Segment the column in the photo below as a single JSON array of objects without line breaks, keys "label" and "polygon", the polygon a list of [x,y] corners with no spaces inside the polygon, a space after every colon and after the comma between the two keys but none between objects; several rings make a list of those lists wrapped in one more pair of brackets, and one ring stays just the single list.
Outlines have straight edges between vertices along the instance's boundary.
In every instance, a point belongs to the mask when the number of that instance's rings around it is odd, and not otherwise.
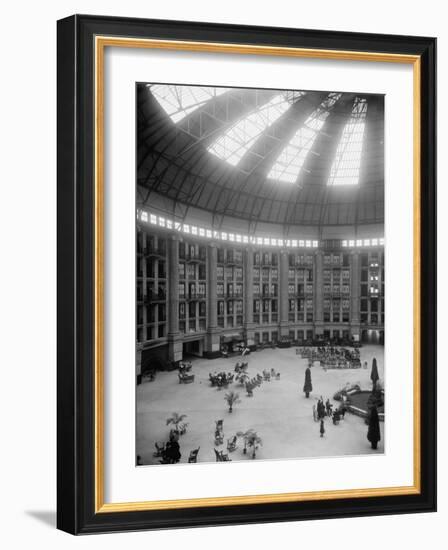
[{"label": "column", "polygon": [[208,329],[213,329],[217,328],[217,247],[215,243],[213,243],[208,246],[207,257],[207,268],[208,272],[207,283],[207,325]]},{"label": "column", "polygon": [[[147,319],[147,308],[149,303],[144,298],[142,308],[142,327],[143,325],[142,334],[142,342],[146,342],[148,338],[148,331],[146,327]],[[142,262],[142,286],[143,284],[142,292],[144,297],[146,296],[147,288],[147,257],[145,253],[144,255],[139,258],[139,261]],[[143,232],[143,250],[146,250],[147,234]]]},{"label": "column", "polygon": [[209,243],[207,250],[207,285],[206,289],[207,295],[207,332],[205,345],[204,356],[208,358],[220,357],[220,343],[219,339],[220,329],[218,328],[217,317],[217,247],[216,243]]},{"label": "column", "polygon": [[168,276],[167,306],[168,322],[168,354],[169,360],[176,362],[182,360],[182,338],[179,332],[179,239],[178,235],[173,235],[168,238],[168,260],[167,264]]},{"label": "column", "polygon": [[315,252],[315,266],[314,289],[314,307],[315,315],[314,313],[315,327],[315,336],[323,335],[323,263],[323,252],[319,250]]},{"label": "column", "polygon": [[280,253],[280,286],[279,292],[280,304],[280,337],[284,336],[289,337],[289,303],[288,280],[289,263],[287,250],[282,250]]},{"label": "column", "polygon": [[141,372],[142,352],[142,346],[141,344],[137,344],[136,349],[136,377],[137,385],[141,384],[142,376]]},{"label": "column", "polygon": [[360,340],[360,269],[359,252],[354,250],[351,254],[350,293],[350,318],[351,334],[356,340]]},{"label": "column", "polygon": [[253,320],[253,255],[254,251],[251,247],[247,247],[244,251],[244,264],[243,268],[244,286],[243,293],[244,291],[244,320],[245,338],[247,346],[253,351],[255,350],[254,331],[255,326]]}]

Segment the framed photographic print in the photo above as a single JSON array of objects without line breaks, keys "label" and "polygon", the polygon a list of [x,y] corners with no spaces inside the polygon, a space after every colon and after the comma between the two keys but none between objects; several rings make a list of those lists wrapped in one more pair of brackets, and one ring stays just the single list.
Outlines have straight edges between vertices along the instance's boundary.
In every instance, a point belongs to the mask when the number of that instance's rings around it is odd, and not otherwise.
[{"label": "framed photographic print", "polygon": [[58,528],[74,534],[434,511],[436,506],[436,421],[435,38],[429,38],[76,15],[58,22]]}]

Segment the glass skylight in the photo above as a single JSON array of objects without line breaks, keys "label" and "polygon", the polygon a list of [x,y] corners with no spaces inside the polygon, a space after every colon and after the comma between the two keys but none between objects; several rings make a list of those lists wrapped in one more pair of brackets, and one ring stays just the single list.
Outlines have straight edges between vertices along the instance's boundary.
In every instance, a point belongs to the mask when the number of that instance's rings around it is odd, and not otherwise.
[{"label": "glass skylight", "polygon": [[191,86],[159,85],[151,85],[150,88],[152,94],[170,117],[173,122],[177,123],[198,108],[203,106],[206,102],[227,92],[230,88],[222,88]]},{"label": "glass skylight", "polygon": [[366,99],[355,98],[353,107],[349,122],[345,125],[336,153],[328,181],[328,185],[357,185],[359,182],[359,177],[365,125],[365,121],[368,103]]},{"label": "glass skylight", "polygon": [[253,111],[249,114],[235,123],[213,143],[207,148],[211,153],[235,166],[252,146],[261,134],[291,107],[292,103],[303,97],[307,92],[294,92],[294,94],[286,93],[275,95],[269,102]]},{"label": "glass skylight", "polygon": [[289,143],[283,150],[268,174],[268,178],[278,180],[289,183],[294,183],[297,179],[307,156],[319,132],[322,128],[332,108],[342,95],[341,93],[330,93],[324,101],[320,105],[306,120],[303,126],[298,130]]}]

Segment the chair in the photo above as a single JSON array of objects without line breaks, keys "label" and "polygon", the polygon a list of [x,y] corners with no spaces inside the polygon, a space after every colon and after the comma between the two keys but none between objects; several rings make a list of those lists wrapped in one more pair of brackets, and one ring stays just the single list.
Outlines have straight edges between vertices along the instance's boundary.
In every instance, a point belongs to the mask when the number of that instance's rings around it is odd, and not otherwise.
[{"label": "chair", "polygon": [[224,436],[223,432],[219,430],[217,430],[216,429],[214,438],[215,436],[214,442],[216,446],[223,444]]},{"label": "chair", "polygon": [[231,461],[231,460],[228,455],[229,454],[224,454],[223,451],[219,451],[215,449],[214,449],[216,460],[216,462],[220,462]]},{"label": "chair", "polygon": [[162,443],[155,442],[156,451],[153,454],[154,457],[162,457],[165,450],[165,445],[166,444]]},{"label": "chair", "polygon": [[179,371],[178,376],[179,380],[179,384],[184,383],[184,384],[193,383],[194,381],[195,375],[193,374],[187,375],[189,374],[181,373]]},{"label": "chair", "polygon": [[216,421],[215,420],[216,430],[218,431],[222,431],[223,429],[223,419],[221,419]]},{"label": "chair", "polygon": [[199,446],[197,449],[191,451],[188,459],[188,463],[197,463],[197,458],[200,448]]},{"label": "chair", "polygon": [[227,450],[230,452],[234,452],[237,448],[237,437],[236,435],[229,439],[227,439]]},{"label": "chair", "polygon": [[150,382],[154,381],[156,376],[156,371],[154,370],[150,370],[152,371],[148,371],[143,375],[143,379],[146,383],[146,381]]}]

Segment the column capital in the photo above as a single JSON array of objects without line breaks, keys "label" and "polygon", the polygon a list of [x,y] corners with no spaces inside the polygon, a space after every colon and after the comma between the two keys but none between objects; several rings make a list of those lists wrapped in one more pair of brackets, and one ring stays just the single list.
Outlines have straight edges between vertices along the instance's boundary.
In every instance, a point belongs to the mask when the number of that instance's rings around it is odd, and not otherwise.
[{"label": "column capital", "polygon": [[175,232],[169,235],[168,239],[172,241],[179,242],[182,240],[182,236],[179,233]]}]

